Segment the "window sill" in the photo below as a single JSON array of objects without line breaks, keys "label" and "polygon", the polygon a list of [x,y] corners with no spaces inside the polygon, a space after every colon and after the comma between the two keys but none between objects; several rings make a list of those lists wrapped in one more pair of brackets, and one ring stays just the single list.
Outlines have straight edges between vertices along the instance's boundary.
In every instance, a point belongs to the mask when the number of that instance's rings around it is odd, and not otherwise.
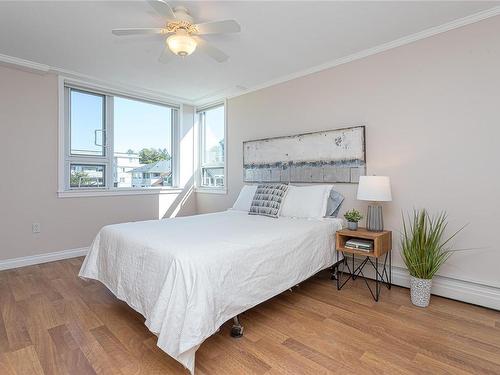
[{"label": "window sill", "polygon": [[195,193],[212,194],[220,194],[224,195],[227,194],[227,190],[224,186],[224,188],[212,188],[196,187],[194,190]]},{"label": "window sill", "polygon": [[152,188],[150,189],[122,189],[82,190],[78,190],[58,191],[57,194],[58,198],[65,198],[88,197],[116,196],[141,195],[150,195],[173,194],[179,194],[184,190],[181,188]]}]

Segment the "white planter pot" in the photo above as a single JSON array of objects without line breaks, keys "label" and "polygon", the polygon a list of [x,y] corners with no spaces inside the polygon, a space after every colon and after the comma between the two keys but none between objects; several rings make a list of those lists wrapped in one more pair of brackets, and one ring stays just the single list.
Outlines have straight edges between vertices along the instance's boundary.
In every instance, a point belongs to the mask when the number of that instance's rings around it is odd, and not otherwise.
[{"label": "white planter pot", "polygon": [[432,283],[432,279],[422,279],[410,276],[410,284],[411,300],[414,305],[420,307],[428,307],[430,300]]},{"label": "white planter pot", "polygon": [[354,231],[358,229],[358,223],[356,222],[352,222],[348,221],[347,224],[347,226],[349,230],[353,230]]}]

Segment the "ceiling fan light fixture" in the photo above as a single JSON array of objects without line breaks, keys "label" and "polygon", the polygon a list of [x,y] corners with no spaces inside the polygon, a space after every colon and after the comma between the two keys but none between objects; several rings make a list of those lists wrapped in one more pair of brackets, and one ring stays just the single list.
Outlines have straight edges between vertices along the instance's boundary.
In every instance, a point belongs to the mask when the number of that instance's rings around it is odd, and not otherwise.
[{"label": "ceiling fan light fixture", "polygon": [[189,33],[184,30],[179,30],[174,34],[167,38],[166,42],[170,50],[175,54],[182,57],[187,56],[191,54],[196,50],[197,44],[195,40],[189,34]]},{"label": "ceiling fan light fixture", "polygon": [[202,37],[209,34],[213,35],[220,34],[237,33],[241,31],[240,25],[234,20],[229,19],[225,20],[196,23],[186,7],[178,6],[172,8],[168,3],[169,0],[148,0],[148,2],[155,11],[164,18],[164,26],[153,28],[125,28],[113,29],[112,33],[116,36],[145,35],[160,35],[168,38],[162,40],[164,45],[158,62],[167,63],[172,53],[178,56],[184,57],[190,55],[197,50],[206,54],[219,63],[227,61],[230,57]]}]

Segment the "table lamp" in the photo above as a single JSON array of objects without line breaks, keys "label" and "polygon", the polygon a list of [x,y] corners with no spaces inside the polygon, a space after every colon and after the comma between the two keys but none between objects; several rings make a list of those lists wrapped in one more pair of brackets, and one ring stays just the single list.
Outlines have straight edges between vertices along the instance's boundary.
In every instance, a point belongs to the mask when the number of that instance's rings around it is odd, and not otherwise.
[{"label": "table lamp", "polygon": [[367,230],[372,231],[383,231],[383,221],[382,206],[376,202],[392,201],[390,178],[386,176],[360,176],[357,194],[357,199],[360,200],[374,202],[368,206],[368,209],[366,223]]}]

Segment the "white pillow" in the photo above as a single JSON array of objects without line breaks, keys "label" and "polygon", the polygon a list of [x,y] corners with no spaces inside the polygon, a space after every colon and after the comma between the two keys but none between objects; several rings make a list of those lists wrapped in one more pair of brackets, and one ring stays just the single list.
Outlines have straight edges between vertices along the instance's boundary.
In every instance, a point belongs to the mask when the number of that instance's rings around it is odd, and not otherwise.
[{"label": "white pillow", "polygon": [[250,209],[252,202],[254,196],[257,189],[257,185],[245,185],[241,190],[237,199],[234,204],[232,208],[233,210],[244,211],[248,212]]},{"label": "white pillow", "polygon": [[281,216],[289,217],[308,218],[322,218],[325,216],[329,194],[334,185],[313,185],[309,186],[289,186],[288,192],[283,204],[281,212]]}]

